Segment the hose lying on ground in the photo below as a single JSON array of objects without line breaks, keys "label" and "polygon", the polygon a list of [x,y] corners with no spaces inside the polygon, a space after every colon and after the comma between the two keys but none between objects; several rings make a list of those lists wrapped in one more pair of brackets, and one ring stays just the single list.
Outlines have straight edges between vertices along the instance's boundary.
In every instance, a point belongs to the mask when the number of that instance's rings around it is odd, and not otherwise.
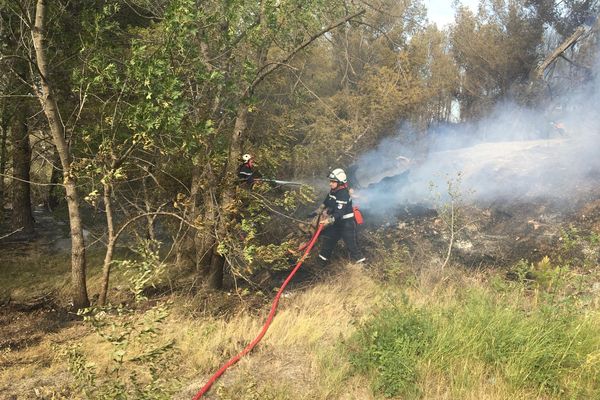
[{"label": "hose lying on ground", "polygon": [[319,224],[315,232],[302,255],[295,266],[281,286],[274,299],[270,312],[264,325],[261,331],[255,339],[249,344],[238,354],[232,358],[219,369],[208,381],[193,398],[193,400],[198,400],[207,392],[215,381],[231,366],[241,359],[245,355],[250,352],[265,334],[273,319],[281,296],[284,290],[304,261],[310,252],[317,240],[323,228],[323,224]]}]

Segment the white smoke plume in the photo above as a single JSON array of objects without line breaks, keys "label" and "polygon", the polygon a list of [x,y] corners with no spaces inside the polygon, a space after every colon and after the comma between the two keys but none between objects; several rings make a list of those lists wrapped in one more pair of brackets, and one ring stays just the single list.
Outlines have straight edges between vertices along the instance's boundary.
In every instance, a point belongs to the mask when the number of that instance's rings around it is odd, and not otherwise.
[{"label": "white smoke plume", "polygon": [[418,203],[428,203],[436,193],[444,196],[448,180],[456,181],[461,176],[460,191],[472,201],[493,201],[498,199],[511,201],[541,198],[566,199],[584,192],[589,185],[600,183],[600,80],[595,73],[595,78],[589,81],[580,89],[553,101],[553,106],[543,109],[527,109],[510,102],[498,105],[492,114],[476,123],[466,124],[450,124],[428,132],[420,138],[415,134],[416,139],[409,144],[399,138],[388,138],[376,148],[360,157],[350,170],[356,189],[356,203],[374,213],[385,213],[402,206]]}]

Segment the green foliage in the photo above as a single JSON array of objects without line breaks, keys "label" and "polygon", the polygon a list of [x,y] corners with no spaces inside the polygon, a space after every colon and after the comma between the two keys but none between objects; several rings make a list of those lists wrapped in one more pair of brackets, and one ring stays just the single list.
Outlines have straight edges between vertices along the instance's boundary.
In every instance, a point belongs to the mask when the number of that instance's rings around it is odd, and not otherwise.
[{"label": "green foliage", "polygon": [[559,262],[573,268],[577,267],[592,268],[597,264],[598,256],[600,249],[600,236],[596,233],[592,231],[588,232],[581,230],[574,226],[570,226],[561,230],[561,235],[559,239],[560,245],[556,256]]},{"label": "green foliage", "polygon": [[423,380],[425,371],[447,377],[451,391],[457,396],[473,384],[473,379],[460,378],[455,369],[460,364],[460,369],[483,366],[482,376],[498,376],[515,390],[528,389],[542,396],[555,396],[559,398],[597,398],[600,394],[600,380],[595,365],[600,349],[600,339],[596,333],[600,326],[600,317],[597,312],[590,314],[546,304],[538,309],[524,310],[515,298],[520,299],[517,292],[501,294],[473,290],[465,294],[461,300],[448,304],[418,308],[407,305],[385,309],[362,326],[349,343],[350,357],[357,373],[363,373],[370,377],[374,390],[387,396],[419,397],[419,393],[428,383]]},{"label": "green foliage", "polygon": [[401,307],[382,311],[361,329],[353,339],[351,347],[359,350],[351,353],[351,361],[358,372],[373,375],[373,389],[389,397],[401,395],[405,398],[417,398],[420,390],[417,384],[419,376],[418,367],[418,362],[427,350],[434,335],[431,317],[419,310],[404,305]]},{"label": "green foliage", "polygon": [[524,260],[519,261],[513,268],[512,271],[517,277],[518,281],[529,285],[533,288],[547,292],[559,290],[567,285],[569,279],[573,275],[567,266],[554,265],[548,256],[546,256],[536,263],[530,263]]},{"label": "green foliage", "polygon": [[274,270],[290,268],[290,253],[297,245],[297,222],[294,217],[295,212],[314,202],[314,191],[309,187],[304,185],[296,189],[285,189],[263,184],[255,185],[253,192],[241,189],[238,193],[238,200],[235,211],[238,215],[237,223],[230,227],[230,235],[235,238],[241,238],[222,248],[225,252],[233,250],[229,255],[233,259],[237,258],[242,261],[235,267],[233,271],[244,275],[252,274],[264,269]]},{"label": "green foliage", "polygon": [[600,234],[596,233],[597,232],[592,232],[587,239],[589,243],[593,246],[599,246],[600,244]]},{"label": "green foliage", "polygon": [[160,279],[165,271],[166,265],[160,260],[159,253],[159,243],[147,240],[140,243],[133,251],[137,255],[137,259],[128,259],[114,262],[125,271],[125,275],[128,277],[131,291],[134,295],[136,303],[147,299],[143,291],[149,286],[154,286],[156,282]]},{"label": "green foliage", "polygon": [[178,384],[176,379],[168,378],[170,370],[177,364],[177,354],[174,341],[161,338],[161,329],[169,314],[167,307],[161,304],[139,315],[121,306],[114,308],[92,308],[81,310],[79,314],[83,315],[85,323],[110,347],[110,359],[105,369],[99,369],[95,363],[90,361],[82,344],[74,345],[68,348],[66,352],[69,363],[69,368],[76,382],[76,388],[88,399],[145,399],[149,400],[170,399],[177,389]]},{"label": "green foliage", "polygon": [[580,232],[575,226],[571,226],[567,229],[561,229],[561,235],[560,239],[562,243],[562,251],[568,252],[574,249],[578,243],[580,236]]}]

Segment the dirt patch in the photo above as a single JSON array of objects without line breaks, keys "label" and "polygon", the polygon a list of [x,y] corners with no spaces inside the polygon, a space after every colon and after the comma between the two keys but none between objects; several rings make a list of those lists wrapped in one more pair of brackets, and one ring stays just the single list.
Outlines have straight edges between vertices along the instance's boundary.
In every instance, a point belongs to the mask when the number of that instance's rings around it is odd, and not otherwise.
[{"label": "dirt patch", "polygon": [[[58,306],[52,297],[48,296],[34,299],[24,303],[6,302],[0,306],[0,398],[12,399],[49,398],[68,398],[68,396],[56,397],[54,389],[66,381],[64,366],[54,361],[55,354],[54,345],[68,342],[73,339],[73,335],[80,336],[78,320],[77,316]],[[43,395],[48,388],[48,396]]]},{"label": "dirt patch", "polygon": [[22,349],[39,343],[46,334],[56,332],[72,323],[78,317],[57,306],[51,298],[45,297],[46,298],[34,299],[28,303],[9,303],[0,307],[0,351],[13,351]]},{"label": "dirt patch", "polygon": [[592,231],[597,234],[600,234],[600,199],[592,201],[584,205],[581,209],[579,213],[579,219],[582,224],[588,227]]},{"label": "dirt patch", "polygon": [[[498,200],[492,203],[460,206],[461,217],[455,221],[451,262],[468,268],[507,267],[521,260],[536,261],[548,255],[551,259],[567,258],[579,265],[586,263],[600,263],[598,252],[600,224],[600,190],[596,189],[568,202],[563,200],[537,198],[506,202]],[[384,242],[368,244],[387,247],[395,245],[403,246],[413,259],[420,259],[422,263],[438,263],[445,259],[452,236],[448,220],[443,218],[434,210],[422,205],[408,205],[383,220],[371,221],[363,235],[368,243],[370,232],[375,232],[377,238],[384,238]]]}]

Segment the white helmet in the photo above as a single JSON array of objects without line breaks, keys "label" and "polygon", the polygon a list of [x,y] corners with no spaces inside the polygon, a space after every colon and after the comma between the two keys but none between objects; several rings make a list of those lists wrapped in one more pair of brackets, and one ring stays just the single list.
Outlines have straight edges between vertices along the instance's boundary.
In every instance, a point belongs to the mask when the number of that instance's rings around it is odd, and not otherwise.
[{"label": "white helmet", "polygon": [[328,177],[330,180],[336,181],[343,184],[347,182],[347,176],[344,170],[340,168],[337,168],[330,172],[330,173]]},{"label": "white helmet", "polygon": [[244,162],[248,162],[253,157],[249,154],[244,154],[243,156],[242,154],[242,159]]}]

